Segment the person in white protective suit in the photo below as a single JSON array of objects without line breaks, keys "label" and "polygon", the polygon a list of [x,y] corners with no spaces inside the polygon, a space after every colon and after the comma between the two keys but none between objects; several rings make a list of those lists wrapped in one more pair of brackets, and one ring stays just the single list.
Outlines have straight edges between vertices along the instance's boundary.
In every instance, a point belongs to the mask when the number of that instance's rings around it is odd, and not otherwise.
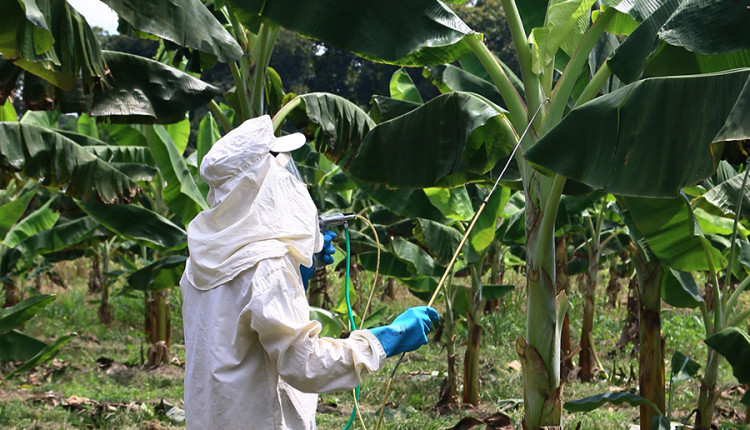
[{"label": "person in white protective suit", "polygon": [[389,325],[368,330],[354,330],[347,339],[320,338],[321,324],[310,319],[305,287],[312,270],[314,254],[330,264],[333,247],[328,243],[324,251],[324,236],[318,229],[317,211],[304,183],[294,173],[296,169],[289,153],[306,142],[302,134],[274,137],[271,118],[265,116],[249,120],[217,141],[201,162],[200,174],[210,187],[207,200],[212,209],[201,212],[188,226],[189,258],[181,281],[186,357],[184,402],[187,429],[314,429],[317,393],[352,389],[358,385],[361,375],[379,370],[384,364],[386,357],[415,349],[426,343],[431,324],[439,316],[434,309],[423,306],[408,309]]}]

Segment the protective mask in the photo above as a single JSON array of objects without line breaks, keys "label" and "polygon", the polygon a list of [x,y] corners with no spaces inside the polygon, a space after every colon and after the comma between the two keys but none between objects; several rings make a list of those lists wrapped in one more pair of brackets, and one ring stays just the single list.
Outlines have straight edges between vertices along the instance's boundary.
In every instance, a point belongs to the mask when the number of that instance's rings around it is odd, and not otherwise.
[{"label": "protective mask", "polygon": [[278,153],[275,158],[277,162],[287,170],[291,174],[301,182],[304,183],[304,181],[301,176],[301,175],[296,166],[290,152],[284,152],[282,153]]}]

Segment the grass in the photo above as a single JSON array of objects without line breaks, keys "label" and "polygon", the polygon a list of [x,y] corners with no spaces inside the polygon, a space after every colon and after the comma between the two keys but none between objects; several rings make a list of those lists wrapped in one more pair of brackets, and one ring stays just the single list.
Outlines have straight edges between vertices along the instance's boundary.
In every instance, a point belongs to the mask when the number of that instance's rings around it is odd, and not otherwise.
[{"label": "grass", "polygon": [[[115,323],[108,327],[99,323],[96,313],[97,301],[87,291],[85,274],[67,273],[70,288],[56,291],[58,299],[25,327],[25,332],[48,341],[73,331],[79,333],[58,355],[55,362],[41,367],[31,373],[6,382],[0,389],[0,429],[59,429],[90,428],[167,429],[183,427],[171,423],[164,411],[171,405],[182,407],[184,354],[179,289],[171,290],[173,343],[171,353],[176,363],[149,370],[142,366],[146,346],[142,340],[144,296],[112,296]],[[481,405],[477,408],[463,408],[441,415],[434,409],[446,371],[446,353],[443,345],[434,342],[407,355],[392,383],[382,429],[444,429],[453,427],[465,416],[484,416],[500,411],[508,415],[519,429],[523,410],[522,379],[513,345],[518,336],[525,334],[525,297],[522,277],[513,274],[508,280],[517,285],[516,291],[507,296],[500,310],[484,317],[481,364],[482,368]],[[613,309],[598,301],[594,335],[600,357],[608,373],[615,366],[626,374],[624,380],[601,378],[589,385],[570,380],[564,384],[564,400],[571,400],[611,391],[636,390],[638,380],[628,380],[631,367],[637,373],[637,357],[631,354],[631,344],[619,351],[613,351],[626,315],[621,293],[621,305]],[[662,320],[668,371],[671,354],[678,349],[705,366],[706,349],[700,321],[692,311],[665,309]],[[604,407],[586,414],[564,414],[564,427],[575,428],[579,421],[582,429],[624,429],[638,420],[638,409],[626,405]],[[374,430],[388,377],[397,361],[395,357],[388,360],[384,369],[362,379],[360,404],[363,419],[368,429]],[[320,395],[317,423],[320,429],[344,429],[354,405],[350,391]],[[680,384],[674,401],[674,419],[686,419],[697,403],[699,385],[697,379]],[[745,416],[735,392],[722,397],[719,402],[720,421],[736,425]],[[385,301],[387,321],[409,306],[423,304],[404,289],[399,289],[396,301]],[[574,345],[578,343],[582,308],[580,292],[571,289],[571,330]],[[724,361],[719,382],[724,391],[737,386],[731,370]],[[459,375],[462,369],[463,345],[457,346]],[[458,326],[458,339],[465,338],[465,328]]]}]

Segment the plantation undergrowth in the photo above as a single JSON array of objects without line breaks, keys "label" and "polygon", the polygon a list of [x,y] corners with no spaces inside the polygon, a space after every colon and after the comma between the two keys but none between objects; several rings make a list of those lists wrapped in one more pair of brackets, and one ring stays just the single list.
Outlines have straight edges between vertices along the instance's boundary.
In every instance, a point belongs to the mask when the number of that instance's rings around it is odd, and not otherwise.
[{"label": "plantation undergrowth", "polygon": [[[143,297],[112,297],[115,322],[109,327],[99,323],[96,312],[98,304],[88,292],[85,280],[70,273],[69,289],[56,289],[57,300],[26,325],[26,332],[43,339],[52,339],[73,331],[79,333],[53,361],[0,386],[0,429],[62,429],[85,428],[160,429],[184,428],[180,418],[183,392],[184,356],[179,290],[171,290],[173,341],[170,364],[149,369],[144,366],[146,346],[139,333],[143,325]],[[506,297],[498,310],[485,315],[481,362],[481,404],[479,408],[460,408],[438,412],[435,408],[447,370],[445,347],[434,341],[417,351],[407,354],[393,381],[381,429],[451,429],[464,417],[484,418],[498,412],[508,415],[518,430],[523,411],[523,399],[521,373],[514,347],[515,338],[524,333],[525,296],[522,276],[509,274],[517,289]],[[632,354],[633,345],[629,344],[619,350],[615,349],[626,315],[626,289],[622,288],[616,309],[598,297],[594,338],[604,370],[595,382],[586,384],[571,379],[564,384],[564,397],[566,401],[612,391],[637,390],[637,357]],[[662,317],[668,368],[671,354],[678,349],[703,365],[706,352],[700,323],[692,312],[666,309]],[[587,414],[564,413],[564,427],[588,429],[625,429],[638,420],[638,408],[624,406],[606,406]],[[375,428],[388,377],[397,360],[394,356],[378,374],[365,376],[361,386],[361,413],[368,430]],[[317,420],[319,429],[341,429],[346,425],[354,405],[350,391],[320,395]],[[723,363],[719,382],[724,393],[718,403],[720,428],[738,427],[744,418],[744,407],[738,403],[737,385],[729,367]],[[698,399],[699,381],[695,378],[680,385],[672,402],[675,421],[687,420]],[[395,301],[386,301],[388,320],[407,307],[423,303],[400,288]],[[580,332],[581,295],[573,290],[570,320],[574,349]],[[457,345],[459,378],[462,372],[463,345]],[[1,373],[5,374],[13,366],[6,363]],[[458,338],[464,337],[463,328],[459,327]],[[352,428],[362,428],[357,421]]]}]

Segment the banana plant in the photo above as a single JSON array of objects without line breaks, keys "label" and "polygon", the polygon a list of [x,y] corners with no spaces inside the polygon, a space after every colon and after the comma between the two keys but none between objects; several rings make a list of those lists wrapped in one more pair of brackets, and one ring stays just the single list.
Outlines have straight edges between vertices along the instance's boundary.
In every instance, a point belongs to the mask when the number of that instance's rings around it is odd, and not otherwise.
[{"label": "banana plant", "polygon": [[593,335],[593,326],[596,297],[599,286],[599,271],[604,259],[609,255],[613,255],[622,248],[617,236],[624,232],[617,223],[616,214],[609,208],[614,198],[598,192],[592,192],[579,196],[565,195],[561,200],[558,224],[567,224],[564,228],[571,230],[570,241],[574,247],[573,256],[580,256],[579,261],[587,263],[583,275],[583,319],[581,325],[579,361],[581,380],[588,382],[594,378],[594,364],[598,366],[600,370],[606,372],[602,367],[595,349]]}]

